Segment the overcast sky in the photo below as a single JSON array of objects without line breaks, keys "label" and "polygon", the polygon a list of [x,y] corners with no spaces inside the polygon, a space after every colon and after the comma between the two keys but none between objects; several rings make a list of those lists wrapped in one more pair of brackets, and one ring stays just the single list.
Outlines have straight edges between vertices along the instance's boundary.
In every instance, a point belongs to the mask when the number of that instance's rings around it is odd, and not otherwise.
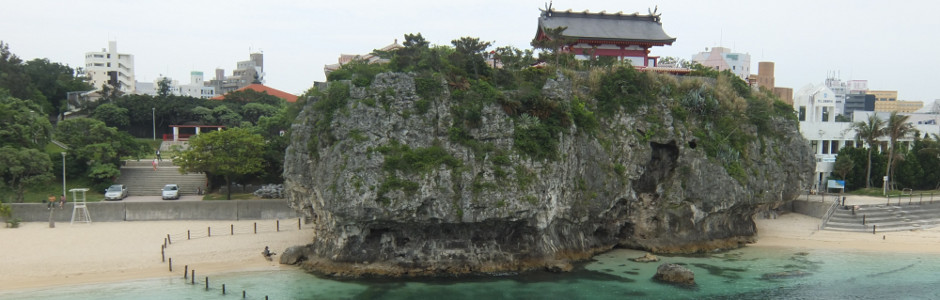
[{"label": "overcast sky", "polygon": [[[161,74],[188,84],[190,71],[204,71],[206,80],[213,78],[215,68],[223,68],[229,76],[238,61],[248,60],[250,51],[264,51],[265,85],[300,95],[316,81],[324,81],[323,65],[335,63],[340,54],[364,54],[393,42],[407,33],[420,33],[433,44],[450,45],[451,40],[464,36],[478,37],[499,46],[527,48],[535,33],[539,11],[547,1],[540,0],[412,1],[267,1],[91,0],[75,1],[9,0],[0,11],[0,39],[9,45],[12,52],[25,60],[43,58],[77,67],[84,65],[84,53],[107,48],[109,39],[118,41],[118,52],[134,54],[137,81],[152,81]],[[678,39],[672,46],[654,47],[651,54],[689,59],[707,47],[722,46],[751,55],[751,69],[756,74],[758,61],[776,62],[776,85],[799,89],[808,84],[820,84],[832,72],[843,80],[868,80],[870,90],[898,90],[900,100],[940,100],[935,73],[940,67],[940,17],[936,17],[940,4],[933,1],[653,1],[555,0],[553,7],[561,10],[645,13],[657,4],[666,33]]]}]

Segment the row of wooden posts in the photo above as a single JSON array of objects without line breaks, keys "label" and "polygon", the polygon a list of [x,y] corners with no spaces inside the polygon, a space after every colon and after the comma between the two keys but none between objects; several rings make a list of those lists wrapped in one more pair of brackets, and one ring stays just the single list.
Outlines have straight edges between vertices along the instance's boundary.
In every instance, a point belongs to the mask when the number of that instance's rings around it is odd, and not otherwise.
[{"label": "row of wooden posts", "polygon": [[[166,258],[166,248],[173,243],[170,234],[167,234],[166,238],[164,238],[164,242],[161,246],[161,260],[168,263],[169,272],[173,272],[172,258]],[[195,268],[191,270],[189,269],[188,265],[184,265],[183,279],[190,279],[191,284],[195,285]],[[209,291],[209,277],[205,276],[205,289]],[[297,225],[298,231],[302,229],[301,219],[297,218]],[[276,232],[280,232],[280,220],[276,220]],[[230,224],[230,235],[234,235],[234,224]],[[257,234],[257,222],[253,222],[254,234]],[[207,228],[207,236],[211,238],[211,226]],[[222,284],[222,294],[226,295],[226,288],[225,284]],[[187,240],[191,240],[191,234],[190,230],[187,230]],[[243,298],[247,298],[247,293],[243,289],[242,294]],[[269,296],[265,295],[265,300],[267,300]]]}]

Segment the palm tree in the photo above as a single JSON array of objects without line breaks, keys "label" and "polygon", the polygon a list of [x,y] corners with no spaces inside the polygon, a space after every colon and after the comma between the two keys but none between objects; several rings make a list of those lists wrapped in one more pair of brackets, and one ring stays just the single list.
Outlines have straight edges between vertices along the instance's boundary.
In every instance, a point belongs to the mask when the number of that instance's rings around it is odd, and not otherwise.
[{"label": "palm tree", "polygon": [[[896,112],[892,112],[885,126],[885,133],[889,138],[889,153],[885,176],[889,179],[885,184],[895,181],[892,175],[891,177],[892,165],[894,158],[894,153],[898,139],[905,137],[914,131],[913,126],[908,122],[909,116],[904,115],[900,115]],[[889,190],[891,187],[889,184]]]},{"label": "palm tree", "polygon": [[885,122],[877,117],[875,114],[871,114],[867,121],[856,122],[852,124],[852,128],[856,133],[856,141],[863,141],[868,145],[866,175],[866,188],[871,188],[871,158],[872,152],[879,138],[885,135]]}]

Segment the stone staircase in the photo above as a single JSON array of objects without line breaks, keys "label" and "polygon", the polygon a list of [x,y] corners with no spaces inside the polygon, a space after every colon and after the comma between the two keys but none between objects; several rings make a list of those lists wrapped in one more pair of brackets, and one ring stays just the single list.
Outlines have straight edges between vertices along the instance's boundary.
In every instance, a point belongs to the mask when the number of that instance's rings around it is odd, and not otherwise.
[{"label": "stone staircase", "polygon": [[829,230],[864,232],[871,232],[874,228],[877,232],[890,231],[900,231],[920,229],[934,227],[940,225],[940,201],[921,202],[915,201],[911,203],[905,202],[888,204],[866,205],[859,205],[853,214],[852,206],[842,207],[837,207],[832,215],[826,223],[824,229]]},{"label": "stone staircase", "polygon": [[176,184],[180,185],[180,195],[195,195],[198,187],[204,188],[206,184],[206,178],[204,174],[200,173],[179,174],[179,167],[175,166],[171,160],[165,158],[158,164],[158,168],[155,172],[152,167],[152,160],[142,160],[138,161],[134,160],[126,161],[124,166],[121,169],[121,175],[115,183],[127,185],[130,196],[160,196],[162,188],[167,184]]}]

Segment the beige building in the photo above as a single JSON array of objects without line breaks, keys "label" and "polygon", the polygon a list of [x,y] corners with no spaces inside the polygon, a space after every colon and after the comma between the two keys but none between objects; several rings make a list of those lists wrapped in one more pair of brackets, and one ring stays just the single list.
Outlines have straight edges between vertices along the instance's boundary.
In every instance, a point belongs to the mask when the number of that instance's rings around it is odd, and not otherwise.
[{"label": "beige building", "polygon": [[891,112],[912,113],[924,107],[923,101],[875,101],[875,112]]},{"label": "beige building", "polygon": [[793,90],[792,88],[782,87],[774,87],[773,90],[773,94],[777,97],[782,101],[790,105],[793,105]]},{"label": "beige building", "polygon": [[888,91],[886,90],[882,91],[874,90],[870,90],[866,93],[872,95],[876,96],[876,101],[897,101],[898,97],[898,92],[896,91]]}]

